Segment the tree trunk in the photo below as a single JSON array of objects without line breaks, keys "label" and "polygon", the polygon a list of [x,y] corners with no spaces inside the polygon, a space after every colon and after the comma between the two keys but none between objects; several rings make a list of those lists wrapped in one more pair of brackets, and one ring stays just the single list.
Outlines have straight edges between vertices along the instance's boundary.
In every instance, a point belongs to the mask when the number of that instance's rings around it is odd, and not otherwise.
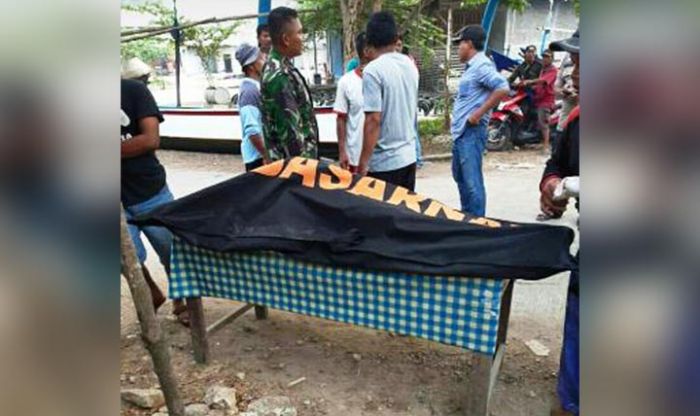
[{"label": "tree trunk", "polygon": [[177,382],[170,361],[169,347],[162,333],[159,322],[156,317],[150,290],[144,278],[140,264],[136,256],[136,252],[127,227],[125,215],[122,208],[120,221],[121,253],[121,271],[128,283],[132,296],[141,328],[142,338],[146,347],[150,354],[153,361],[154,370],[162,388],[169,414],[173,416],[184,416],[184,407],[177,388]]},{"label": "tree trunk", "polygon": [[357,30],[357,18],[360,10],[362,9],[364,0],[339,0],[340,2],[343,28],[343,37],[344,63],[351,59],[355,50],[354,40]]},{"label": "tree trunk", "polygon": [[377,12],[382,10],[382,0],[373,0],[373,4],[372,9],[373,12]]}]

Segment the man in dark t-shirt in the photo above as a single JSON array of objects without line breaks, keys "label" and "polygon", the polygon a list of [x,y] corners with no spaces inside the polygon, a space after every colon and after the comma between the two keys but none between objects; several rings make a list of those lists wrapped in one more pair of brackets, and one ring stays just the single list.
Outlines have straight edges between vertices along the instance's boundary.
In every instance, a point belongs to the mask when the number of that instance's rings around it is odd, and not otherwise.
[{"label": "man in dark t-shirt", "polygon": [[514,88],[520,87],[525,81],[537,79],[542,71],[542,64],[536,60],[536,48],[534,45],[530,45],[525,49],[524,60],[511,74],[508,79],[509,84]]},{"label": "man in dark t-shirt", "polygon": [[[146,212],[173,199],[166,182],[165,170],[156,157],[155,151],[160,145],[159,124],[163,118],[153,97],[145,84],[140,81],[129,79],[121,79],[121,201],[124,208],[127,220]],[[170,256],[172,236],[168,230],[162,227],[127,225],[147,282],[151,290],[154,306],[157,308],[165,302],[165,298],[145,266],[146,250],[141,239],[141,233],[145,234],[168,274],[170,270]],[[173,311],[183,324],[187,324],[186,307],[182,301],[175,301]]]},{"label": "man in dark t-shirt", "polygon": [[[551,411],[551,416],[579,416],[579,274],[578,267],[571,272],[568,288],[563,338],[557,387],[557,392],[559,399],[559,406]],[[555,189],[564,178],[569,177],[579,176],[579,108],[577,105],[571,112],[565,123],[564,131],[545,167],[540,184],[541,195],[540,200],[542,211],[546,214],[560,217],[566,209],[568,201],[562,200],[556,201],[554,197]],[[574,89],[578,94],[579,88],[580,38],[578,29],[570,38],[551,43],[549,48],[553,51],[564,51],[569,53],[574,63],[574,67],[571,75]],[[578,198],[575,206],[579,209]],[[579,258],[578,252],[576,257],[577,263]]]}]

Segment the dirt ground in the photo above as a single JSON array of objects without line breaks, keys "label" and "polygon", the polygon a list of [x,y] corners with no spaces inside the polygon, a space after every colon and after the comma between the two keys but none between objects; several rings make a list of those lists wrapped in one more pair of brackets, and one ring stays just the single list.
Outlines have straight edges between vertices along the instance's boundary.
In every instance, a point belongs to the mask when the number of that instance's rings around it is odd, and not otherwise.
[{"label": "dirt ground", "polygon": [[[174,321],[167,303],[159,312],[165,333],[172,345],[173,361],[187,403],[201,401],[208,386],[215,384],[236,386],[242,410],[249,401],[265,395],[285,395],[291,398],[300,415],[427,415],[463,415],[462,402],[469,393],[473,354],[459,348],[271,309],[268,320],[257,321],[251,311],[210,337],[213,362],[207,366],[196,365],[191,356],[189,332]],[[535,282],[517,282],[506,353],[492,400],[491,416],[548,415],[554,400],[567,274]],[[488,154],[484,164],[490,200],[498,217],[519,220],[533,219],[536,212],[537,183],[545,158],[536,151]],[[180,196],[243,172],[240,157],[231,155],[211,155],[162,150],[158,155],[168,171],[170,185],[175,195]],[[121,317],[121,384],[123,388],[151,387],[157,384],[150,360],[141,342],[134,310],[126,284],[122,278]],[[450,162],[432,162],[418,172],[418,191],[457,206],[456,190],[450,176]],[[204,299],[204,308],[209,323],[242,305],[229,300]],[[163,289],[167,288],[167,281],[154,253],[150,250],[147,264]],[[539,358],[524,344],[534,338],[550,348],[549,356]],[[151,413],[124,406],[122,415],[146,415]],[[575,225],[575,216],[569,213],[560,223]],[[307,380],[290,388],[287,383],[302,377]],[[243,372],[246,376],[241,381],[235,374]]]}]

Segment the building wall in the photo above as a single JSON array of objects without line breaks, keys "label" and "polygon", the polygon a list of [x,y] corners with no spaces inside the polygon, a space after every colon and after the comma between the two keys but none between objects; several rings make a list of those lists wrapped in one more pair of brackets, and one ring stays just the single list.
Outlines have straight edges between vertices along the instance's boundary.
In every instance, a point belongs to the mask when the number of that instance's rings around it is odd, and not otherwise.
[{"label": "building wall", "polygon": [[[489,41],[489,48],[503,52],[514,58],[518,57],[519,48],[532,44],[540,48],[543,29],[547,24],[550,0],[530,0],[530,6],[522,14],[509,9],[503,4],[499,6],[492,28]],[[551,33],[546,43],[568,36],[575,31],[578,26],[578,18],[575,14],[572,0],[553,0]],[[444,71],[445,45],[436,45],[432,66],[421,65],[420,91],[429,94],[443,93],[444,89]],[[484,6],[459,9],[453,11],[453,32],[455,33],[462,27],[468,24],[479,24],[482,18]],[[456,46],[451,48],[451,55],[450,66],[453,76],[461,73],[463,66],[459,61]]]},{"label": "building wall", "polygon": [[[543,28],[547,25],[547,21],[550,4],[550,0],[530,0],[531,5],[521,14],[509,10],[506,28],[504,48],[505,53],[513,57],[517,56],[519,49],[531,44],[536,45],[539,51],[541,45]],[[552,10],[552,31],[546,43],[545,47],[553,40],[569,36],[578,28],[578,18],[575,14],[572,0],[554,0]]]}]

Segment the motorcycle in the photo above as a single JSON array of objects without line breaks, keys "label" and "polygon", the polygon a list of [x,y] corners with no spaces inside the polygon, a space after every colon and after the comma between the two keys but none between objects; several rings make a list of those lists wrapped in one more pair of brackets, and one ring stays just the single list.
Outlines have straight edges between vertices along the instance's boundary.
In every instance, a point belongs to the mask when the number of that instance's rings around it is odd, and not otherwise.
[{"label": "motorcycle", "polygon": [[[491,117],[488,128],[486,148],[490,151],[500,151],[509,149],[515,146],[519,146],[542,143],[543,138],[539,128],[536,112],[529,103],[527,91],[519,88],[501,101]],[[552,135],[555,133],[559,118],[558,106],[557,105],[549,119],[550,131]]]}]

